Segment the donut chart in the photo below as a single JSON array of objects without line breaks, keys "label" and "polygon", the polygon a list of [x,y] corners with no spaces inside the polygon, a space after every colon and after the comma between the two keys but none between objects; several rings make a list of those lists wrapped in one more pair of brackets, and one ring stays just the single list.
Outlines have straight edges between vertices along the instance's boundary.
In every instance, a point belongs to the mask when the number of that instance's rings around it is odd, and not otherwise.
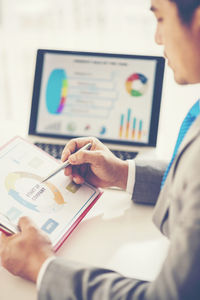
[{"label": "donut chart", "polygon": [[[128,79],[126,81],[126,89],[129,94],[134,97],[140,97],[144,95],[146,91],[148,84],[148,80],[146,76],[142,74],[139,73],[135,73],[128,77]],[[135,89],[134,86],[135,81],[140,81],[141,85],[141,88],[139,89]]]},{"label": "donut chart", "polygon": [[54,69],[50,74],[49,78],[48,79],[46,90],[46,103],[47,109],[50,114],[58,114],[62,113],[63,110],[66,103],[67,98],[68,82],[67,75],[64,69]]},{"label": "donut chart", "polygon": [[[5,179],[5,186],[7,190],[9,195],[19,203],[27,208],[28,208],[37,212],[39,212],[39,209],[37,205],[24,199],[17,189],[16,190],[16,185],[17,181],[22,179],[25,178],[29,180],[33,180],[40,183],[42,181],[42,177],[39,176],[31,173],[23,172],[11,172],[13,173],[9,173]],[[44,185],[52,192],[53,196],[53,200],[57,205],[61,205],[66,203],[62,195],[58,189],[51,183],[49,182],[45,182]]]}]

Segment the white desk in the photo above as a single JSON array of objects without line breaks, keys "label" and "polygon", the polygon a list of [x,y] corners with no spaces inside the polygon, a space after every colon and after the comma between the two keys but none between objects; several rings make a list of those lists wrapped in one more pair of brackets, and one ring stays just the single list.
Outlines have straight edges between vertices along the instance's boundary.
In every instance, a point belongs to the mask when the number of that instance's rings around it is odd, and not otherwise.
[{"label": "white desk", "polygon": [[[162,237],[151,221],[153,211],[152,207],[133,204],[129,195],[124,192],[117,190],[105,190],[103,195],[95,206],[58,251],[57,255],[65,257],[67,259],[103,267],[112,268],[126,275],[144,279],[151,279],[155,277],[166,254],[166,250],[168,245],[166,239]],[[15,299],[26,300],[36,299],[36,289],[33,284],[22,279],[13,276],[0,266],[0,296],[1,300]],[[20,134],[23,130],[15,130],[12,124],[4,122],[7,129],[6,134],[2,134],[0,138],[0,143],[5,142],[7,137],[11,137],[14,133]],[[0,127],[2,128],[3,122]]]},{"label": "white desk", "polygon": [[[151,220],[153,209],[152,207],[136,205],[132,203],[129,196],[125,192],[110,190],[106,190],[100,200],[88,215],[65,242],[56,255],[65,257],[67,259],[103,267],[112,268],[128,276],[132,276],[136,278],[151,279],[156,275],[165,256],[167,245],[166,241],[155,227]],[[36,289],[33,284],[22,279],[13,276],[0,266],[0,282],[1,300],[15,299],[26,300],[36,299]]]}]

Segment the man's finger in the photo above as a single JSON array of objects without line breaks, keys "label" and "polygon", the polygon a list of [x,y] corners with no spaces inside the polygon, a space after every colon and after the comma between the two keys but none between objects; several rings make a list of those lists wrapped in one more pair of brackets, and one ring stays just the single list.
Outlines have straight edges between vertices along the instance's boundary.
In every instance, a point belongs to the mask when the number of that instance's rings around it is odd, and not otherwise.
[{"label": "man's finger", "polygon": [[0,237],[0,257],[2,254],[2,252],[4,248],[5,248],[7,243],[9,242],[12,237],[11,235],[7,235],[3,232],[1,232]]},{"label": "man's finger", "polygon": [[71,165],[69,166],[66,168],[65,167],[64,173],[66,176],[70,176],[72,173],[72,166]]},{"label": "man's finger", "polygon": [[30,229],[30,227],[34,227],[38,228],[37,227],[33,221],[27,217],[25,216],[24,216],[20,218],[18,224],[19,227],[21,231],[24,231]]},{"label": "man's finger", "polygon": [[71,155],[69,158],[69,162],[73,165],[79,165],[87,163],[92,164],[96,164],[96,165],[100,163],[102,156],[100,151],[99,151],[81,150],[76,153]]},{"label": "man's finger", "polygon": [[84,183],[85,181],[83,177],[78,174],[75,174],[73,177],[73,181],[77,184],[79,185]]},{"label": "man's finger", "polygon": [[64,149],[62,153],[61,159],[63,162],[68,159],[68,158],[70,155],[84,146],[89,143],[92,143],[93,145],[93,138],[91,137],[92,138],[86,137],[87,138],[83,137],[84,138],[73,139],[68,142]]},{"label": "man's finger", "polygon": [[4,242],[8,240],[10,235],[8,235],[3,232],[1,232],[0,237],[0,245],[4,243]]}]

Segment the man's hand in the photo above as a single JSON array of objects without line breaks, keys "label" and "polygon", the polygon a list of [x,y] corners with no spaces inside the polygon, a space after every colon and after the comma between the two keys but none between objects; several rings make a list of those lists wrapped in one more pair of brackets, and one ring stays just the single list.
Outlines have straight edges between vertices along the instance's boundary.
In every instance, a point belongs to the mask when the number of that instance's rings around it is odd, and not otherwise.
[{"label": "man's hand", "polygon": [[19,226],[21,233],[8,236],[2,233],[0,239],[0,253],[2,265],[10,272],[15,275],[25,278],[34,282],[36,282],[39,271],[43,263],[48,257],[53,256],[53,252],[51,243],[48,237],[41,232],[27,217],[22,217],[19,221]]},{"label": "man's hand", "polygon": [[[99,140],[95,138],[79,138],[75,139],[72,139],[65,147],[62,154],[62,158],[61,158],[63,162],[68,159],[70,162],[72,164],[65,169],[65,175],[72,175],[74,182],[81,185],[85,180],[89,183],[98,187],[105,187],[116,186],[124,189],[126,188],[128,173],[128,163],[119,159],[103,144]],[[89,142],[93,145],[90,150],[78,150]],[[73,153],[77,151],[77,153]]]}]

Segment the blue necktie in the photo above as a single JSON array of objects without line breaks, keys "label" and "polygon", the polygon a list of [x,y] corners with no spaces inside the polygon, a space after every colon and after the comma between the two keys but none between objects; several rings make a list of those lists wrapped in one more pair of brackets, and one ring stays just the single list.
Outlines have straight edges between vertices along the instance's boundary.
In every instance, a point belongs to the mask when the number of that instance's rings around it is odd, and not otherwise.
[{"label": "blue necktie", "polygon": [[162,188],[164,184],[171,167],[172,164],[175,158],[179,148],[187,132],[193,123],[200,114],[200,100],[198,100],[192,107],[187,114],[181,126],[177,140],[172,157],[172,158],[164,174],[161,184],[161,188]]}]

